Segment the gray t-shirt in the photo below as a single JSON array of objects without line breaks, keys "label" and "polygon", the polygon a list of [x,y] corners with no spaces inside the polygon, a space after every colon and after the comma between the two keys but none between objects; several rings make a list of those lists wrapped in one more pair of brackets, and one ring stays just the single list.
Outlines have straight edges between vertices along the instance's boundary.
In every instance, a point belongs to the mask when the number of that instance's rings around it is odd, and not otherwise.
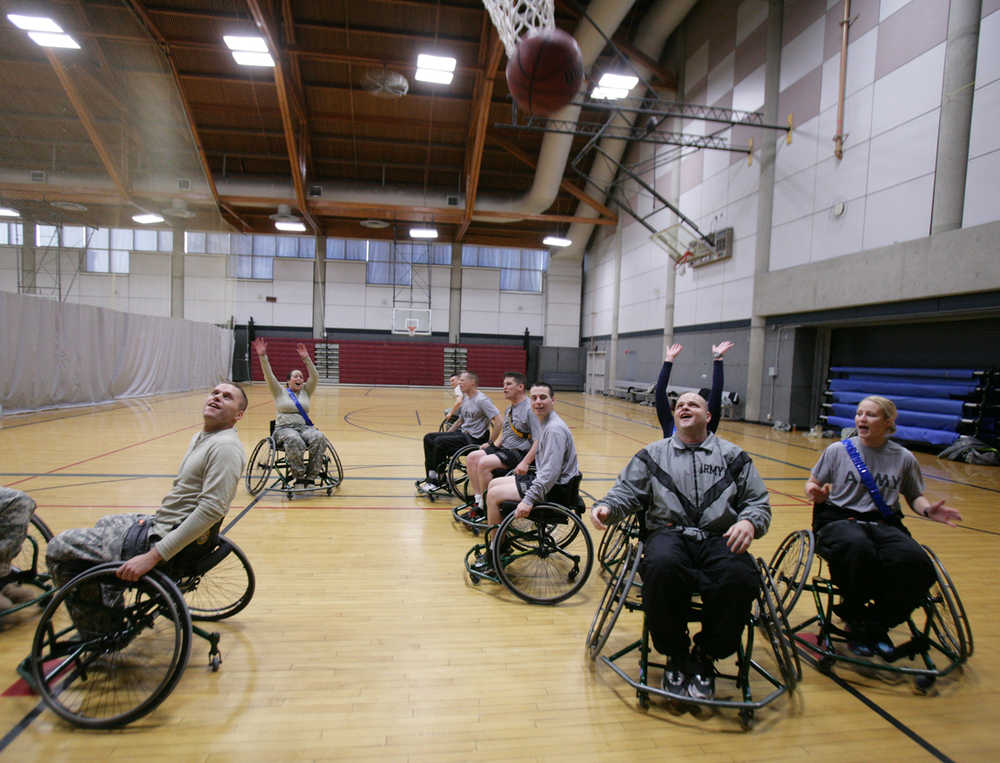
[{"label": "gray t-shirt", "polygon": [[529,399],[525,398],[520,402],[509,407],[504,418],[502,432],[501,447],[525,453],[530,449],[532,442],[532,425],[537,426],[537,418],[531,410]]},{"label": "gray t-shirt", "polygon": [[487,433],[490,420],[495,416],[499,416],[499,411],[490,399],[480,390],[475,395],[465,397],[459,409],[458,415],[462,421],[461,430],[474,439],[480,439]]},{"label": "gray t-shirt", "polygon": [[[852,441],[872,475],[887,505],[895,511],[899,511],[899,495],[904,496],[912,507],[913,501],[925,491],[919,464],[915,457],[909,450],[890,440],[878,448],[870,448],[861,443],[858,437],[851,437]],[[821,485],[828,483],[832,485],[828,501],[838,507],[859,513],[879,512],[841,441],[827,447],[811,472],[813,480]]]}]

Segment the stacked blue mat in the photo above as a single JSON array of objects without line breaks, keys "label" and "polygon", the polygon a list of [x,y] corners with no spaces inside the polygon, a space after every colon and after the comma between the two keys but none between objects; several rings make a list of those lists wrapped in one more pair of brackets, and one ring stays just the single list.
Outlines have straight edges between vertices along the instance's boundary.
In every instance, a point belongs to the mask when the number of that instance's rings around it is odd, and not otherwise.
[{"label": "stacked blue mat", "polygon": [[910,369],[836,366],[829,369],[836,378],[830,378],[827,394],[831,402],[824,405],[827,424],[836,427],[853,427],[857,403],[868,395],[880,395],[892,399],[898,410],[896,439],[939,446],[951,445],[961,434],[972,434],[973,422],[963,415],[966,404],[981,401],[983,371],[970,369]]}]

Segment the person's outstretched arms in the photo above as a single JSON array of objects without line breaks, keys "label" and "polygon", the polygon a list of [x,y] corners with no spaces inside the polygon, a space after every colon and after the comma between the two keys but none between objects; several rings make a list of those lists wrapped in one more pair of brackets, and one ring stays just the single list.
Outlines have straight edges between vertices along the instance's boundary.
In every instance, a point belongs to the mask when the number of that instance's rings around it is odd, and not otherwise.
[{"label": "person's outstretched arms", "polygon": [[253,343],[254,350],[258,356],[265,379],[272,394],[276,398],[281,392],[282,386],[275,376],[270,366],[267,355],[267,343],[262,337],[258,337]]},{"label": "person's outstretched arms", "polygon": [[306,346],[302,343],[296,344],[296,351],[306,367],[308,375],[308,378],[305,383],[304,388],[311,397],[318,383],[318,372]]},{"label": "person's outstretched arms", "polygon": [[734,346],[733,342],[727,340],[712,346],[713,358],[713,381],[708,404],[708,409],[711,417],[709,421],[709,428],[712,433],[717,431],[721,418],[721,400],[724,384],[723,355]]},{"label": "person's outstretched arms", "polygon": [[666,392],[672,368],[673,361],[683,348],[680,344],[675,343],[668,348],[657,382],[654,395],[657,415],[664,437],[669,437],[673,430],[673,420]]}]

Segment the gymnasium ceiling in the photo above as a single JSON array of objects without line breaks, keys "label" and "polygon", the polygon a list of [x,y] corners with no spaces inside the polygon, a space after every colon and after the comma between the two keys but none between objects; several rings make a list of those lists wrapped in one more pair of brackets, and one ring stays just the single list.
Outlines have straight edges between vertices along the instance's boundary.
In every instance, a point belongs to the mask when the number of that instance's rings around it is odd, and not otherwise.
[{"label": "gymnasium ceiling", "polygon": [[[538,248],[544,235],[564,233],[582,199],[609,223],[615,216],[581,191],[585,181],[567,166],[555,204],[533,216],[514,221],[478,207],[484,198],[519,197],[531,184],[543,134],[495,127],[511,120],[511,103],[504,77],[506,56],[480,0],[0,0],[0,120],[0,205],[16,206],[28,220],[133,227],[130,217],[138,211],[185,210],[167,219],[191,229],[225,227],[262,233],[275,230],[269,216],[285,203],[314,230],[329,236],[405,237],[411,223],[434,223],[441,239]],[[6,13],[50,16],[82,45],[80,51],[41,48],[7,20]],[[238,66],[223,42],[223,34],[263,35],[278,54],[275,68]],[[455,80],[447,87],[414,80],[417,55],[424,51],[456,57]],[[387,69],[405,76],[410,91],[400,99],[373,96],[365,79]],[[620,49],[635,60],[645,59],[628,44],[650,0],[639,0],[613,38]],[[580,19],[576,5],[556,0],[556,24],[572,33]],[[656,67],[653,85],[673,86],[671,72]],[[392,226],[374,231],[359,225],[365,219],[385,220]],[[584,109],[584,118],[602,119],[605,113]],[[611,58],[607,48],[592,71]],[[585,143],[576,137],[571,157]],[[87,207],[67,210],[63,201]]]}]

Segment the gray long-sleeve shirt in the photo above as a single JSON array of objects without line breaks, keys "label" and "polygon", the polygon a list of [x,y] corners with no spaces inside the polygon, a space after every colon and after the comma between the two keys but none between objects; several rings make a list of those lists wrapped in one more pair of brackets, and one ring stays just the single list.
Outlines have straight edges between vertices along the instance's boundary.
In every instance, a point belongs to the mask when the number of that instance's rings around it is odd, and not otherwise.
[{"label": "gray long-sleeve shirt", "polygon": [[524,502],[532,506],[542,501],[555,484],[565,484],[579,473],[577,454],[571,432],[566,424],[556,412],[552,411],[544,423],[539,422],[537,418],[532,434],[538,444],[534,462],[537,474],[523,497]]},{"label": "gray long-sleeve shirt", "polygon": [[753,524],[755,537],[760,538],[769,528],[771,513],[767,491],[751,459],[741,448],[710,433],[702,443],[696,446],[685,445],[676,435],[650,444],[638,452],[624,468],[606,497],[600,501],[611,509],[609,522],[619,522],[626,514],[646,510],[646,526],[649,531],[670,526],[682,528],[685,534],[698,538],[722,534],[737,521],[747,519]]}]

